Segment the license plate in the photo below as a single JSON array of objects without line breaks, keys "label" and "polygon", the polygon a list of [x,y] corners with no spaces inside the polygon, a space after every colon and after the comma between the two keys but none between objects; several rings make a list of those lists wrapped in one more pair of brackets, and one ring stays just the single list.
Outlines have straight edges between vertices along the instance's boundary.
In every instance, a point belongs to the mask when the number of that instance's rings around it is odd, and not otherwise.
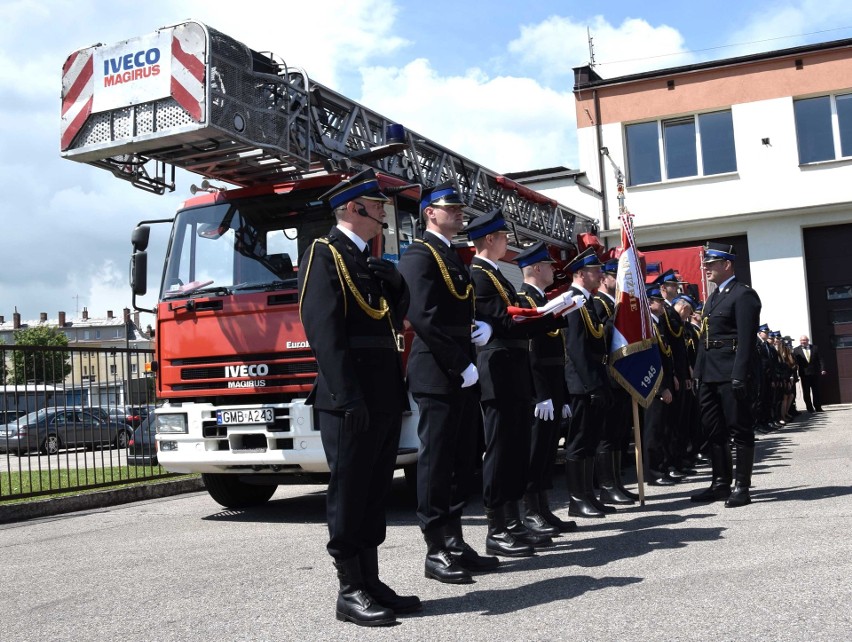
[{"label": "license plate", "polygon": [[274,422],[274,410],[271,408],[248,408],[250,409],[224,410],[217,411],[217,425],[244,424],[266,424]]}]

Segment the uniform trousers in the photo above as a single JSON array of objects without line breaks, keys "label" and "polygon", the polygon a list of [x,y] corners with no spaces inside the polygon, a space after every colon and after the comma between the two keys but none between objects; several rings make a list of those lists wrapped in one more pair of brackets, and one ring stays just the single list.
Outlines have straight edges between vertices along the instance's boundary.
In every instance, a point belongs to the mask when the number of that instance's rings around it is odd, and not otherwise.
[{"label": "uniform trousers", "polygon": [[728,440],[732,437],[736,445],[753,448],[755,443],[752,416],[750,406],[750,399],[738,400],[734,394],[731,383],[727,382],[713,383],[701,382],[699,390],[699,403],[703,433],[703,437],[708,443],[723,446],[727,444]]},{"label": "uniform trousers", "polygon": [[349,560],[364,549],[376,548],[384,541],[386,533],[385,501],[392,481],[399,441],[401,424],[401,413],[391,413],[370,409],[369,429],[357,435],[344,427],[344,413],[318,410],[320,433],[331,475],[327,493],[327,519],[330,538],[326,548],[335,561]]},{"label": "uniform trousers", "polygon": [[488,508],[497,508],[508,502],[520,500],[524,494],[528,472],[533,405],[518,398],[510,398],[506,400],[496,399],[482,402],[484,417],[485,451],[483,462],[483,503]]},{"label": "uniform trousers", "polygon": [[671,424],[669,420],[669,416],[672,410],[671,405],[664,402],[656,395],[644,412],[643,446],[646,454],[645,459],[646,466],[651,470],[660,473],[665,473],[672,460],[672,447]]},{"label": "uniform trousers", "polygon": [[461,517],[462,510],[471,491],[476,463],[476,450],[481,422],[478,394],[475,389],[461,389],[456,393],[449,395],[413,394],[420,413],[418,432],[420,443],[417,466],[417,515],[423,531],[441,528],[452,519]]},{"label": "uniform trousers", "polygon": [[554,419],[550,420],[535,418],[533,422],[530,449],[530,460],[529,479],[525,490],[530,493],[536,493],[548,490],[553,488],[553,471],[556,453],[561,433],[561,410],[562,404],[554,405]]},{"label": "uniform trousers", "polygon": [[819,375],[801,375],[800,380],[802,388],[802,395],[806,405],[806,409],[811,413],[816,409],[821,409],[821,404],[819,392]]},{"label": "uniform trousers", "polygon": [[601,438],[605,409],[601,407],[592,406],[590,394],[571,394],[571,401],[572,418],[565,446],[565,455],[568,460],[579,460],[594,457]]},{"label": "uniform trousers", "polygon": [[601,438],[597,448],[597,453],[610,452],[623,452],[629,442],[632,424],[631,420],[632,408],[630,395],[623,387],[612,387],[612,401],[610,407],[605,410]]}]

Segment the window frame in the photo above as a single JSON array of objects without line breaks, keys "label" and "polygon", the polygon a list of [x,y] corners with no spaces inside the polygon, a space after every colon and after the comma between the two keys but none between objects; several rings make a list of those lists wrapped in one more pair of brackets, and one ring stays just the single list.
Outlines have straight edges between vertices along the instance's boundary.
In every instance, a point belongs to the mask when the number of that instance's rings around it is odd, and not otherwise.
[{"label": "window frame", "polygon": [[[840,119],[837,108],[837,98],[852,100],[852,92],[844,91],[845,92],[802,96],[796,97],[792,99],[793,106],[794,130],[796,134],[797,152],[797,158],[799,166],[806,166],[843,160],[852,159],[852,134],[846,142],[850,153],[843,155],[843,141],[841,135]],[[801,102],[825,98],[829,98],[829,123],[831,130],[831,134],[833,157],[803,161],[800,134],[799,121],[797,117],[796,104]],[[852,133],[852,121],[847,126]],[[850,110],[850,119],[852,119],[852,110]]]},{"label": "window frame", "polygon": [[[692,113],[624,124],[623,129],[624,158],[628,160],[627,174],[628,186],[632,187],[732,175],[738,172],[736,139],[734,135],[734,122],[732,108],[726,108]],[[702,134],[701,117],[706,114],[727,113],[731,115],[731,136],[734,169],[722,172],[718,172],[709,174],[705,172],[704,149],[702,142]],[[657,160],[660,177],[659,181],[633,182],[634,173],[631,168],[628,129],[632,126],[649,124],[654,122],[657,131],[656,144]],[[696,173],[671,178],[668,165],[671,153],[668,148],[666,136],[667,125],[684,124],[691,121],[694,132],[694,145],[690,151],[695,161]]]}]

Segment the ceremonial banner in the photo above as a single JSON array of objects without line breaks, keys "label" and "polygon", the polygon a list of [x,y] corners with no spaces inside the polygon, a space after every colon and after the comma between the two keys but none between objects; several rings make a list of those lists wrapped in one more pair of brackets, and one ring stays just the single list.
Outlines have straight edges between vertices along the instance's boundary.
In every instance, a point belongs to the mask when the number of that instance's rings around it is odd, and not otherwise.
[{"label": "ceremonial banner", "polygon": [[613,378],[626,389],[633,399],[644,407],[648,406],[656,393],[661,381],[662,363],[654,332],[653,323],[647,299],[644,281],[634,243],[631,215],[625,211],[620,217],[622,226],[622,240],[618,268],[615,301],[616,305],[613,323],[613,336],[610,349],[609,366]]}]

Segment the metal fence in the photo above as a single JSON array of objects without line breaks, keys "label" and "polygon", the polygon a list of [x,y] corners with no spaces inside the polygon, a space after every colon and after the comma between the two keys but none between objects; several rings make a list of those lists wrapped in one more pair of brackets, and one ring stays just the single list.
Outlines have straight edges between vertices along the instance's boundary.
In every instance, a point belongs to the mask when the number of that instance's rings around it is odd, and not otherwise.
[{"label": "metal fence", "polygon": [[154,377],[146,373],[145,363],[153,359],[153,351],[133,348],[14,346],[0,345],[0,501],[71,492],[172,476],[157,464],[153,412],[156,403]]}]

